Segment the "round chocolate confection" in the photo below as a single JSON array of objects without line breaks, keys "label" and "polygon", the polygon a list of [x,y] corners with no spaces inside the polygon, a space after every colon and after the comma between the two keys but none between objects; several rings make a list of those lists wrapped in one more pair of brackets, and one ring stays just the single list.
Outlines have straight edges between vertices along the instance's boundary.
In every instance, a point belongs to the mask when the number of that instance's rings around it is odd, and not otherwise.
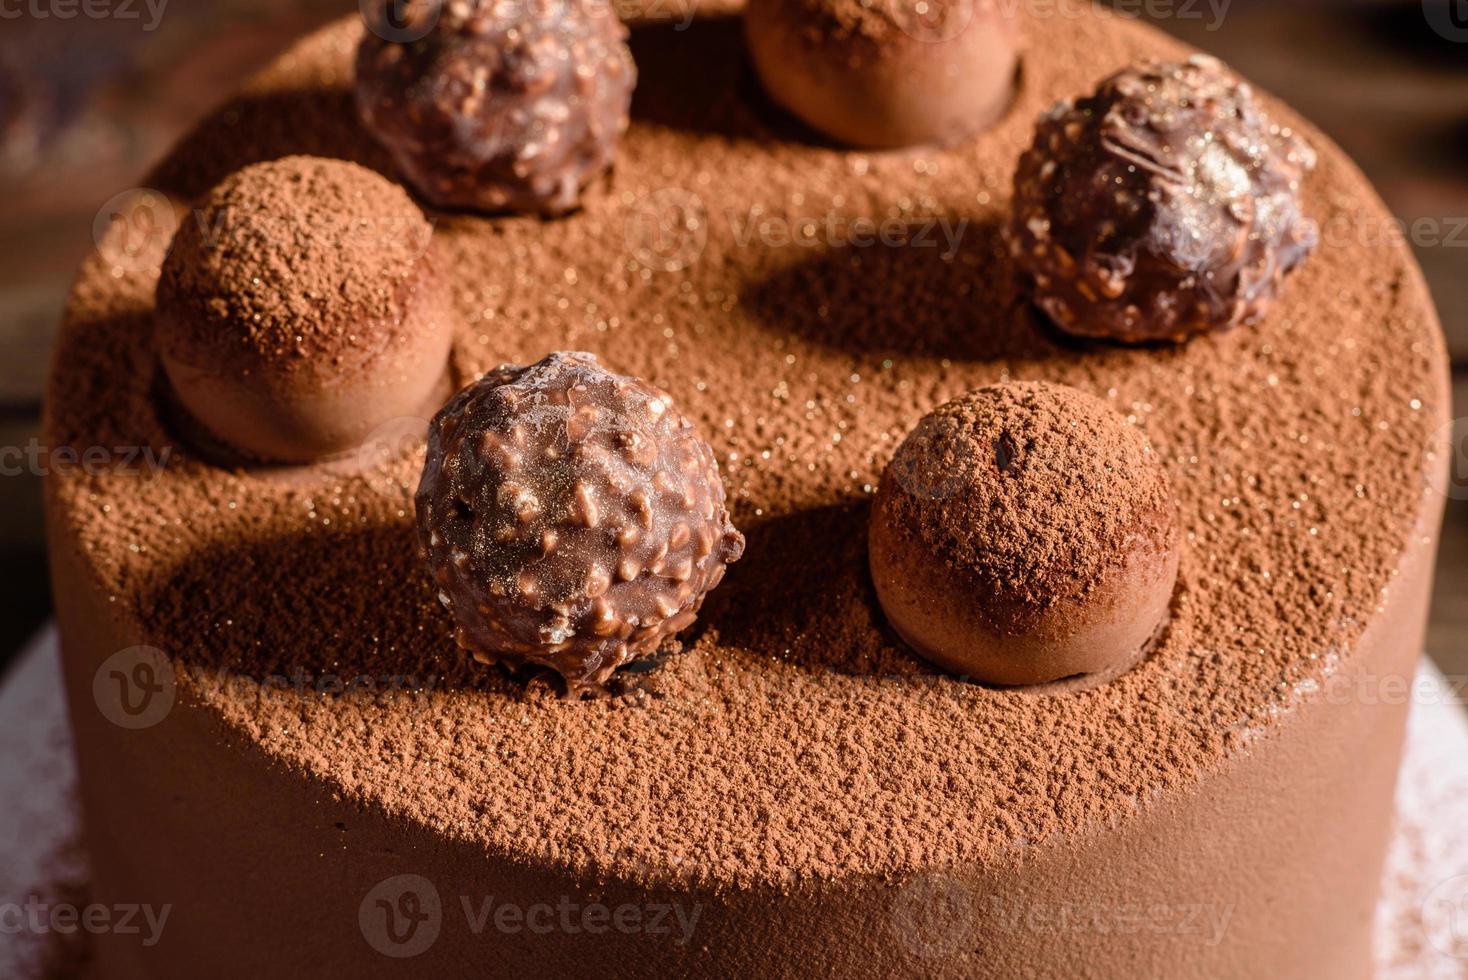
[{"label": "round chocolate confection", "polygon": [[440,207],[561,214],[576,208],[583,186],[610,167],[617,142],[625,131],[636,69],[625,42],[627,34],[612,5],[596,0],[414,0],[410,4],[383,0],[399,16],[393,21],[373,24],[361,43],[356,60],[356,101],[364,123],[389,150],[410,183],[430,202]]},{"label": "round chocolate confection", "polygon": [[744,539],[730,524],[714,453],[667,394],[639,379],[611,374],[586,353],[556,353],[529,367],[501,366],[458,394],[433,421],[425,470],[416,498],[419,536],[444,603],[456,616],[458,644],[484,663],[546,665],[563,676],[570,694],[601,690],[616,668],[653,653],[693,622],[704,598],[743,551]]},{"label": "round chocolate confection", "polygon": [[[47,395],[46,445],[175,450],[145,481],[135,468],[57,468],[46,478],[47,523],[97,903],[172,903],[162,940],[144,949],[132,935],[95,936],[98,973],[112,977],[315,976],[330,968],[357,977],[460,972],[473,962],[520,976],[810,976],[1065,977],[1363,979],[1406,702],[1355,682],[1412,676],[1425,619],[1443,463],[1428,447],[1450,416],[1442,336],[1411,253],[1390,235],[1327,236],[1256,325],[1169,347],[1074,346],[1039,323],[1002,239],[1015,163],[1045,109],[1140,58],[1185,59],[1189,51],[1150,28],[1079,3],[1062,19],[1017,16],[1029,55],[1011,112],[959,149],[864,154],[792,137],[760,105],[735,5],[705,2],[690,25],[643,20],[630,33],[643,81],[618,158],[617,193],[593,195],[568,219],[455,217],[433,236],[456,312],[455,385],[556,349],[582,349],[667,391],[712,445],[747,552],[705,603],[681,653],[624,668],[614,697],[572,701],[465,656],[417,554],[413,496],[424,458],[411,450],[347,474],[316,465],[290,481],[207,465],[161,419],[152,372],[155,268],[104,246],[85,263],[68,310]],[[881,475],[917,418],[968,391],[1018,377],[1060,383],[1102,398],[1147,437],[1177,496],[1181,563],[1170,619],[1148,657],[1104,685],[1057,692],[963,683],[916,654],[890,631],[868,572],[868,528]],[[363,27],[352,17],[300,43],[188,137],[147,183],[186,203],[246,162],[301,151],[391,165],[352,112],[353,60]],[[154,727],[122,730],[99,711],[93,680],[115,654],[144,642],[164,652],[177,696]],[[1393,220],[1348,158],[1281,103],[1259,95],[1271,118],[1306,135],[1321,154],[1301,201],[1323,224]],[[495,927],[499,907],[559,910],[642,909],[641,929],[536,931]],[[382,909],[433,911],[414,960],[396,960]],[[1099,927],[1056,933],[1063,909],[1119,910]],[[1128,913],[1157,906],[1177,913],[1153,929]]]},{"label": "round chocolate confection", "polygon": [[1318,227],[1301,213],[1301,180],[1315,165],[1315,152],[1290,126],[1273,123],[1249,89],[1212,57],[1194,56],[1185,62],[1148,62],[1111,75],[1090,97],[1060,103],[1040,120],[1032,147],[1021,157],[1015,178],[1015,199],[1008,230],[1016,262],[1033,283],[1035,301],[1061,329],[1074,334],[1126,342],[1176,340],[1258,319],[1281,289],[1281,281],[1315,247]]},{"label": "round chocolate confection", "polygon": [[772,100],[820,132],[851,145],[879,148],[926,144],[949,145],[961,141],[994,122],[1011,103],[1018,60],[1018,34],[1012,9],[994,0],[751,0],[745,14],[746,35],[754,66]]},{"label": "round chocolate confection", "polygon": [[1087,675],[1110,677],[1140,661],[1164,619],[1177,575],[1179,554],[1176,506],[1163,463],[1137,428],[1095,396],[1048,383],[1013,383],[980,388],[935,409],[901,442],[884,477],[874,505],[870,534],[870,564],[878,597],[893,629],[916,651],[955,674],[999,685],[1032,685]]},{"label": "round chocolate confection", "polygon": [[346,161],[293,156],[243,168],[216,185],[181,223],[164,260],[156,291],[158,348],[173,394],[187,413],[229,451],[269,461],[307,462],[353,449],[388,421],[422,412],[445,377],[454,315],[428,249],[433,229],[403,190],[372,171]]}]

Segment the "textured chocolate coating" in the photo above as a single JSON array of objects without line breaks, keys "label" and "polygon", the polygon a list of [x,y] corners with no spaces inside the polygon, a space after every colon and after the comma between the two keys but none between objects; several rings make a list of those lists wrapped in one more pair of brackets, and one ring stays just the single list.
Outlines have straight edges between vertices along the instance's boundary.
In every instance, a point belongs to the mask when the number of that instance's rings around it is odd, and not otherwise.
[{"label": "textured chocolate coating", "polygon": [[1163,464],[1140,432],[1101,400],[1077,390],[1048,383],[1009,383],[982,388],[949,402],[927,415],[899,446],[879,489],[870,531],[870,562],[877,593],[891,625],[916,651],[955,673],[997,684],[1036,684],[1084,675],[1111,676],[1137,662],[1164,619],[1179,569],[1177,507]]},{"label": "textured chocolate coating", "polygon": [[1018,58],[1019,39],[1013,11],[991,0],[750,0],[745,15],[746,38],[755,67],[771,99],[812,127],[840,141],[856,146],[879,147],[957,143],[993,122],[1011,101]]},{"label": "textured chocolate coating", "polygon": [[1035,301],[1061,329],[1074,334],[1126,342],[1174,340],[1258,319],[1278,293],[1284,275],[1296,267],[1317,244],[1317,226],[1301,214],[1300,181],[1316,164],[1315,152],[1291,129],[1273,123],[1257,105],[1251,90],[1213,57],[1195,56],[1182,63],[1147,61],[1111,76],[1091,97],[1062,102],[1040,119],[1032,147],[1020,158],[1008,234],[1015,259],[1033,283]]},{"label": "textured chocolate coating", "polygon": [[715,455],[665,393],[640,379],[613,375],[585,353],[556,353],[529,367],[502,366],[458,394],[434,420],[425,469],[416,499],[419,536],[445,604],[455,614],[458,643],[484,662],[543,665],[561,673],[571,694],[601,688],[616,668],[654,651],[693,621],[705,595],[742,554],[745,539],[731,526]]},{"label": "textured chocolate coating", "polygon": [[432,227],[402,188],[356,163],[308,156],[290,156],[242,168],[219,183],[181,223],[164,260],[156,291],[158,352],[175,398],[202,429],[203,442],[217,441],[246,458],[303,463],[358,448],[389,420],[418,415],[441,398],[455,316],[430,248]]},{"label": "textured chocolate coating", "polygon": [[440,207],[559,214],[576,208],[582,188],[611,165],[616,143],[626,129],[636,70],[626,43],[627,32],[611,5],[590,0],[457,0],[451,3],[420,1],[406,7],[406,22],[437,17],[421,38],[401,44],[368,30],[358,49],[355,96],[363,121],[392,154],[407,178],[432,203]]}]

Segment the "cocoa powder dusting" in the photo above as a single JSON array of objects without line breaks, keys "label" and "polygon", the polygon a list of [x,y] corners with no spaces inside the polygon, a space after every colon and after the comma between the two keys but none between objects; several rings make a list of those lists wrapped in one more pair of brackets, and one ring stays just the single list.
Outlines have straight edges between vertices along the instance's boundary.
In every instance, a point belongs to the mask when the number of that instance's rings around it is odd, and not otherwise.
[{"label": "cocoa powder dusting", "polygon": [[1083,597],[1138,546],[1164,551],[1172,526],[1172,495],[1164,476],[1149,465],[1152,450],[1134,427],[1117,427],[1110,408],[1079,392],[1041,383],[989,387],[949,403],[927,416],[899,450],[890,472],[898,490],[892,498],[893,518],[920,539],[926,552],[948,565],[955,574],[974,579],[979,593],[1004,614],[1000,626],[1016,630],[1056,600]]},{"label": "cocoa powder dusting", "polygon": [[407,297],[422,277],[432,227],[401,187],[358,165],[295,155],[253,166],[227,177],[184,216],[158,282],[158,306],[171,312],[170,352],[182,362],[210,370],[333,373],[364,360],[393,341],[402,324]]},{"label": "cocoa powder dusting", "polygon": [[[704,15],[688,30],[639,25],[631,41],[642,79],[612,180],[568,220],[446,218],[437,227],[462,324],[454,358],[461,383],[503,362],[531,363],[553,349],[589,349],[609,368],[665,388],[713,446],[748,550],[705,604],[684,651],[624,680],[620,695],[582,704],[476,666],[453,645],[453,625],[413,554],[412,495],[422,463],[421,447],[353,476],[323,469],[291,482],[207,467],[184,447],[157,478],[67,472],[52,491],[84,542],[99,591],[182,666],[182,696],[210,699],[235,731],[337,793],[520,860],[639,880],[780,884],[818,876],[902,873],[965,861],[1007,862],[1053,834],[1074,838],[1179,792],[1280,723],[1372,620],[1422,510],[1427,439],[1445,413],[1442,346],[1418,271],[1388,236],[1329,236],[1259,324],[1161,351],[1062,346],[1021,299],[1000,234],[1015,163],[1042,110],[1140,57],[1180,57],[1183,49],[1149,30],[1096,13],[1039,24],[1014,109],[994,129],[953,150],[863,154],[790,141],[749,94],[737,20]],[[974,387],[1008,378],[1055,380],[1096,394],[1132,421],[1163,458],[1179,500],[1185,554],[1171,628],[1148,660],[1114,682],[1086,693],[1035,697],[954,682],[910,654],[884,630],[864,564],[868,502],[898,442],[926,411]],[[111,269],[105,251],[89,260],[73,296],[48,401],[47,438],[56,445],[175,445],[151,398],[153,270]],[[323,149],[381,168],[384,160],[351,122],[351,60],[360,29],[354,19],[305,40],[186,142],[155,176],[155,184],[184,202],[248,160]],[[415,678],[420,695],[393,698],[237,693],[204,683],[218,667],[257,681],[276,670]],[[1305,204],[1322,222],[1391,220],[1356,169],[1312,129],[1299,126],[1323,152]],[[895,233],[859,246],[857,218]],[[1294,125],[1296,116],[1270,101],[1271,116]]]},{"label": "cocoa powder dusting", "polygon": [[785,0],[799,12],[791,15],[791,21],[807,23],[803,34],[813,45],[828,41],[851,44],[853,58],[880,59],[891,44],[954,37],[973,23],[991,15],[995,5],[992,0]]}]

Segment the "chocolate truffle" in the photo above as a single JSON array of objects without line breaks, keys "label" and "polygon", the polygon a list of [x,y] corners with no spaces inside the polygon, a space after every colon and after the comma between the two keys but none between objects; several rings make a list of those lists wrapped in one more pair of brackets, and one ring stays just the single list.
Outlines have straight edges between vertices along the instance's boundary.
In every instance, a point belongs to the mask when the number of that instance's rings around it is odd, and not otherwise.
[{"label": "chocolate truffle", "polygon": [[625,131],[636,72],[626,41],[627,32],[611,5],[595,0],[455,0],[412,0],[406,5],[394,0],[407,24],[423,21],[421,30],[367,32],[359,46],[356,67],[356,101],[365,125],[390,152],[411,184],[432,204],[445,208],[561,214],[576,208],[583,187],[611,165],[616,143]]},{"label": "chocolate truffle", "polygon": [[833,139],[856,146],[882,148],[958,142],[995,121],[1011,101],[1018,59],[1018,33],[1013,16],[998,0],[750,0],[745,15],[746,40],[756,69],[772,101]]},{"label": "chocolate truffle", "polygon": [[693,622],[703,599],[743,552],[744,537],[731,526],[715,455],[665,393],[642,380],[609,373],[588,353],[555,353],[530,367],[502,366],[456,395],[432,422],[427,463],[416,498],[419,537],[443,601],[457,621],[457,642],[483,662],[551,667],[565,678],[569,694],[597,691],[619,666],[651,654]]},{"label": "chocolate truffle", "polygon": [[432,228],[404,190],[375,173],[342,160],[289,157],[246,167],[218,184],[180,224],[163,265],[156,295],[156,330],[162,363],[176,400],[207,433],[246,458],[303,463],[355,449],[385,421],[422,413],[436,398],[445,374],[454,318],[429,249]]},{"label": "chocolate truffle", "polygon": [[1049,383],[1011,383],[982,388],[947,403],[924,418],[899,447],[880,485],[871,522],[868,557],[878,597],[892,627],[915,651],[955,674],[998,685],[1034,685],[1082,675],[1115,675],[1141,659],[1166,616],[1178,570],[1178,521],[1172,490],[1162,463],[1139,431],[1095,396]]},{"label": "chocolate truffle", "polygon": [[1196,56],[1184,63],[1146,62],[1113,75],[1090,97],[1060,103],[1040,120],[1032,148],[1022,155],[1017,171],[1009,237],[1014,258],[1033,283],[1035,301],[1061,329],[1074,334],[1123,342],[1174,341],[1259,318],[1276,295],[1285,274],[1300,264],[1317,241],[1317,226],[1301,215],[1300,181],[1315,165],[1315,152],[1289,128],[1273,123],[1257,105],[1250,89],[1212,57]]}]

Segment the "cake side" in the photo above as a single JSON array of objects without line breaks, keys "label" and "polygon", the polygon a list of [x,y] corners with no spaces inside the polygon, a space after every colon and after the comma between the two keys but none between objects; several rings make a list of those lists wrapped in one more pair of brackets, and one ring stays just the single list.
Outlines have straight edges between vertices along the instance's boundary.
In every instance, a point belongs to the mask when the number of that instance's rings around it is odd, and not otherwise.
[{"label": "cake side", "polygon": [[[1027,861],[1061,859],[1190,805],[1246,768],[1264,772],[1300,717],[1330,710],[1320,692],[1335,673],[1376,668],[1378,652],[1360,644],[1414,540],[1436,533],[1427,440],[1447,415],[1441,340],[1415,265],[1388,237],[1354,234],[1391,221],[1355,168],[1309,128],[1323,161],[1309,188],[1309,211],[1337,230],[1262,324],[1162,351],[1071,348],[1040,329],[1018,295],[999,235],[1011,169],[1037,111],[1135,57],[1179,52],[1150,30],[1088,13],[1032,44],[1018,101],[998,127],[953,151],[867,155],[794,140],[745,83],[735,20],[699,19],[687,33],[642,26],[632,40],[644,80],[614,177],[562,224],[439,216],[437,235],[464,322],[454,352],[460,378],[557,347],[579,346],[670,391],[718,450],[749,554],[709,602],[688,648],[604,703],[565,705],[546,691],[464,663],[412,555],[411,493],[422,457],[411,446],[392,459],[291,473],[223,472],[191,456],[155,407],[149,325],[152,269],[113,270],[105,249],[82,271],[47,401],[51,444],[177,447],[173,461],[144,486],[117,473],[63,474],[47,483],[54,545],[76,556],[57,586],[118,608],[117,622],[174,658],[181,697],[221,752],[247,752],[323,808],[363,807],[404,839],[544,875],[668,887],[678,894],[815,894],[957,867],[973,882]],[[1094,392],[1130,414],[1163,456],[1181,499],[1186,552],[1170,628],[1146,663],[1098,691],[1044,699],[963,684],[934,673],[887,634],[864,571],[866,512],[882,466],[921,412],[971,387],[1007,377],[1057,380]],[[304,42],[182,146],[154,181],[181,203],[245,160],[309,150],[386,166],[341,110],[356,27],[345,23]],[[411,699],[262,696],[271,674],[411,679]],[[698,218],[672,251],[639,229],[669,208]],[[850,245],[859,219],[893,228],[896,244]],[[78,684],[105,646],[67,643]]]}]

